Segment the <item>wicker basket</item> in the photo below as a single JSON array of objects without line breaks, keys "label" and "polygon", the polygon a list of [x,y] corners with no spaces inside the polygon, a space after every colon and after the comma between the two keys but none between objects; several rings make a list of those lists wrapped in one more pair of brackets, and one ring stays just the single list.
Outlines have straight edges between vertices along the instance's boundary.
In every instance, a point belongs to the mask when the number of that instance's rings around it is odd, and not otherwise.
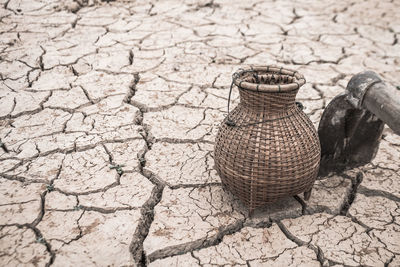
[{"label": "wicker basket", "polygon": [[302,110],[301,105],[296,105],[295,98],[300,87],[306,83],[304,77],[296,71],[275,67],[256,67],[251,69],[238,71],[233,76],[232,86],[238,86],[240,95],[240,104],[229,114],[230,91],[228,103],[228,115],[222,123],[216,138],[215,151],[215,167],[224,185],[248,206],[251,211],[262,205],[304,192],[307,201],[310,196],[311,190],[319,169],[320,155],[320,146],[317,133],[310,120]]}]

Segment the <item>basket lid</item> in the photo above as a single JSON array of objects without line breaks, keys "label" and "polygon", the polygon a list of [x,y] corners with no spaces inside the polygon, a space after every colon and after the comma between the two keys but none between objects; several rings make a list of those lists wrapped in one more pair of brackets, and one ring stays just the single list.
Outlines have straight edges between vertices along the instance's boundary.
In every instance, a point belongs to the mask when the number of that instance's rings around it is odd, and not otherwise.
[{"label": "basket lid", "polygon": [[256,66],[249,69],[241,69],[233,74],[233,83],[240,88],[248,90],[263,92],[284,92],[296,90],[300,88],[306,81],[303,75],[296,71],[295,71],[281,67],[271,66]]}]

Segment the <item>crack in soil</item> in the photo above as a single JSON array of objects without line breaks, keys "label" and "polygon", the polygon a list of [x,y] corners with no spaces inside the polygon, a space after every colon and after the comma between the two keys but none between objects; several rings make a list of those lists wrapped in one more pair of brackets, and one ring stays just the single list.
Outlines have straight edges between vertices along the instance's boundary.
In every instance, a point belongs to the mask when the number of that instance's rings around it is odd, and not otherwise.
[{"label": "crack in soil", "polygon": [[351,190],[346,201],[343,204],[340,210],[340,213],[338,214],[345,216],[348,214],[348,211],[350,208],[355,199],[357,192],[358,189],[363,179],[363,174],[362,172],[358,172],[355,179],[352,179],[352,185]]}]

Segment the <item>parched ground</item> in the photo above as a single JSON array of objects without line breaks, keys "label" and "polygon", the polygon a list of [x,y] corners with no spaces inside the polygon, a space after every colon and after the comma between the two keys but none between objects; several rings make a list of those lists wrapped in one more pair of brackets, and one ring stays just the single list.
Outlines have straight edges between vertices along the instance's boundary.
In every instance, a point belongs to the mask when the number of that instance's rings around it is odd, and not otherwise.
[{"label": "parched ground", "polygon": [[400,138],[386,128],[377,158],[364,167],[317,181],[310,201],[306,203],[300,198],[290,198],[260,210],[251,218],[241,203],[222,188],[213,166],[213,143],[219,123],[225,117],[228,89],[233,71],[247,65],[281,65],[298,70],[305,75],[308,82],[297,95],[316,127],[324,107],[337,94],[343,91],[351,76],[366,69],[375,70],[391,85],[400,86],[400,1],[210,1],[108,1],[1,0],[0,17],[0,140],[10,152],[0,149],[0,265],[109,266],[145,265],[154,266],[214,266],[218,265],[269,266],[400,266]]}]

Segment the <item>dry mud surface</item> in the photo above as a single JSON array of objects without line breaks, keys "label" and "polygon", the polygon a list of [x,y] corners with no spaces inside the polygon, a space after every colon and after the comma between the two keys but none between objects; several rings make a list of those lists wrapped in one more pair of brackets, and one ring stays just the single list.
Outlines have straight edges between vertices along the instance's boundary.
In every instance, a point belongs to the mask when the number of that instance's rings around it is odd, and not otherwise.
[{"label": "dry mud surface", "polygon": [[[335,95],[343,91],[351,76],[366,69],[375,70],[389,84],[400,86],[400,1],[172,1],[108,1],[0,0],[0,138],[10,152],[0,151],[0,266],[133,266],[361,266],[400,266],[400,138],[386,128],[377,157],[367,166],[317,181],[310,201],[306,203],[300,197],[287,199],[258,211],[251,218],[241,203],[222,188],[213,166],[213,144],[219,122],[224,118],[231,75],[238,68],[253,64],[283,65],[303,72],[308,82],[297,95],[316,127],[323,109]],[[239,102],[235,91],[234,102]]]}]

